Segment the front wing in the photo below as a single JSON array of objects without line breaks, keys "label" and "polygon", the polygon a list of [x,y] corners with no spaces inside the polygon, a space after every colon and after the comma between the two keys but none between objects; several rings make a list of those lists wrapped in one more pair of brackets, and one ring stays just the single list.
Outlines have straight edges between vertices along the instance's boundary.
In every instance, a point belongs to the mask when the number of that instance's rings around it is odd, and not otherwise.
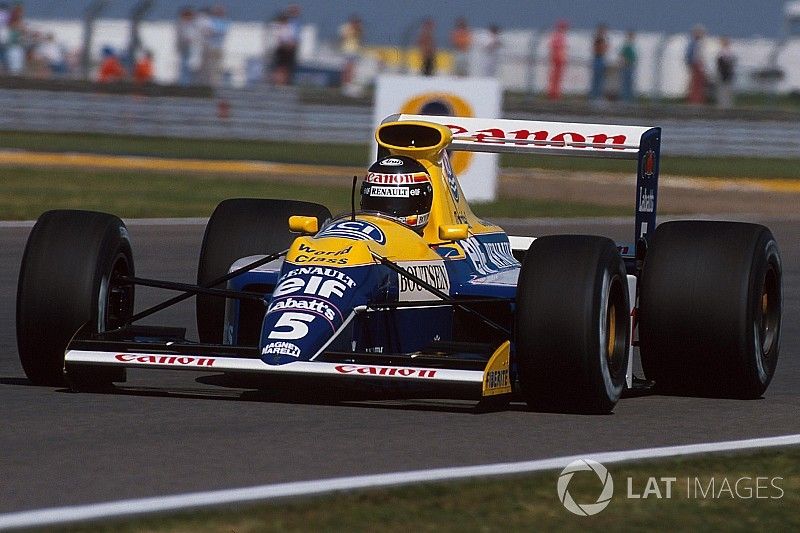
[{"label": "front wing", "polygon": [[262,362],[258,348],[221,345],[205,345],[165,339],[138,341],[101,338],[73,339],[65,353],[64,364],[66,375],[80,367],[110,367],[183,370],[247,375],[320,377],[377,381],[409,381],[466,387],[471,392],[483,397],[511,394],[510,355],[510,342],[506,341],[494,350],[488,358],[470,358],[458,353],[436,354],[384,354],[337,352],[326,352],[318,361],[299,361],[281,365],[272,365]]}]

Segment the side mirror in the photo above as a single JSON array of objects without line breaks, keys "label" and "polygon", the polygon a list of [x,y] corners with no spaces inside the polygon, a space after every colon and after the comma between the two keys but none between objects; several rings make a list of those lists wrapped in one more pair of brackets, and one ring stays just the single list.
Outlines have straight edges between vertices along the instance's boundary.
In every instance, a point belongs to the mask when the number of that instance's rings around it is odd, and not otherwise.
[{"label": "side mirror", "polygon": [[454,225],[441,225],[438,229],[439,239],[445,241],[454,241],[463,240],[468,237],[468,224],[456,224]]},{"label": "side mirror", "polygon": [[310,235],[316,234],[319,230],[318,218],[311,216],[294,215],[289,217],[289,228],[292,232]]}]

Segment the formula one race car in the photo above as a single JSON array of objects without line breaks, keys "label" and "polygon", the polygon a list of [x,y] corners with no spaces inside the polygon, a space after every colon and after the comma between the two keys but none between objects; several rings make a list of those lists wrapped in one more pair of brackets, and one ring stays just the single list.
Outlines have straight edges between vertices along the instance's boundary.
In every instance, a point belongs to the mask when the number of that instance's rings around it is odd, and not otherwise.
[{"label": "formula one race car", "polygon": [[[104,390],[125,379],[127,368],[180,369],[238,375],[334,380],[347,384],[421,384],[501,405],[516,393],[535,409],[575,412],[609,412],[633,380],[633,360],[639,356],[647,380],[666,393],[754,398],[764,393],[776,369],[781,325],[781,261],[777,243],[766,226],[734,222],[678,221],[656,225],[660,144],[660,128],[430,116],[390,116],[377,128],[378,158],[361,183],[361,210],[352,212],[334,217],[324,205],[286,200],[234,199],[221,202],[208,222],[201,250],[197,285],[137,278],[127,228],[116,216],[86,211],[50,211],[41,216],[30,234],[20,271],[17,305],[17,348],[26,374],[33,383],[53,386],[65,383],[77,390]],[[512,237],[472,213],[450,163],[449,150],[529,153],[624,158],[637,160],[635,224],[631,245],[617,244],[605,237],[584,235]],[[134,324],[147,316],[196,294],[199,342],[187,340],[182,328]],[[134,287],[140,285],[182,291],[159,305],[134,313]]]}]

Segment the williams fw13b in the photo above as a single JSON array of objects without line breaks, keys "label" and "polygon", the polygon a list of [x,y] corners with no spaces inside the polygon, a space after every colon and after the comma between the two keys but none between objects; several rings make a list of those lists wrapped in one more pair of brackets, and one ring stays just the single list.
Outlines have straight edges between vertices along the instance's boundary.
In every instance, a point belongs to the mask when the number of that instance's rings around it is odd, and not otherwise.
[{"label": "williams fw13b", "polygon": [[[317,203],[268,199],[230,199],[220,203],[208,221],[201,249],[196,285],[137,277],[128,230],[116,215],[63,209],[42,214],[29,236],[19,276],[17,304],[18,352],[26,375],[34,384],[86,390],[113,390],[131,368],[187,370],[219,373],[251,383],[307,379],[309,391],[331,379],[344,386],[411,389],[417,384],[499,407],[518,397],[537,410],[594,413],[611,411],[625,390],[646,382],[662,393],[755,399],[765,392],[775,371],[779,348],[782,304],[781,255],[771,231],[762,225],[719,221],[673,221],[656,226],[661,128],[396,114],[377,127],[378,158],[353,192],[353,211],[337,216]],[[629,245],[594,235],[513,236],[472,214],[451,163],[451,151],[501,152],[628,159],[636,161],[635,220]],[[141,324],[151,314],[195,295],[199,341],[187,340],[183,328]],[[180,292],[157,306],[134,310],[136,285]],[[645,375],[632,376],[637,357]]]}]

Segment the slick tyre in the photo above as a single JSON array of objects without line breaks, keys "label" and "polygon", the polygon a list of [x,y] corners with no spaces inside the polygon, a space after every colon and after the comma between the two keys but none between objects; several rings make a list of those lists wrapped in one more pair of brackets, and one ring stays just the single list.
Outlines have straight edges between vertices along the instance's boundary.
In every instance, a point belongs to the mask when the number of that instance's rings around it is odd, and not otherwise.
[{"label": "slick tyre", "polygon": [[[270,254],[287,249],[296,236],[289,231],[288,220],[291,215],[316,216],[320,224],[331,217],[330,210],[319,204],[299,201],[264,199],[229,199],[221,202],[212,214],[205,231],[198,266],[198,285],[205,286],[228,273],[231,265],[240,258],[253,255]],[[196,312],[198,332],[201,342],[220,344],[223,338],[225,303],[223,298],[198,294],[196,302]]]},{"label": "slick tyre", "polygon": [[[74,210],[47,211],[39,217],[28,238],[19,275],[16,308],[16,328],[19,358],[26,375],[34,385],[61,386],[67,383],[64,372],[64,355],[67,345],[75,333],[86,324],[86,331],[97,333],[117,328],[133,313],[134,286],[115,282],[118,275],[135,275],[130,241],[126,227],[118,217],[103,213]],[[101,389],[110,387],[112,382],[125,380],[125,370],[82,367],[66,378],[75,389]]]},{"label": "slick tyre", "polygon": [[645,260],[640,292],[639,329],[642,364],[647,378],[655,381],[657,388],[664,392],[703,396],[743,398],[757,398],[764,393],[774,374],[779,352],[782,300],[782,269],[779,248],[770,230],[758,224],[704,221],[677,221],[661,224],[657,229]]},{"label": "slick tyre", "polygon": [[625,267],[617,248],[611,240],[603,237],[576,235],[541,237],[533,242],[525,256],[518,283],[515,331],[516,339],[516,358],[522,392],[530,407],[537,410],[589,413],[608,413],[613,409],[624,388],[628,361],[629,331],[629,300]]}]

